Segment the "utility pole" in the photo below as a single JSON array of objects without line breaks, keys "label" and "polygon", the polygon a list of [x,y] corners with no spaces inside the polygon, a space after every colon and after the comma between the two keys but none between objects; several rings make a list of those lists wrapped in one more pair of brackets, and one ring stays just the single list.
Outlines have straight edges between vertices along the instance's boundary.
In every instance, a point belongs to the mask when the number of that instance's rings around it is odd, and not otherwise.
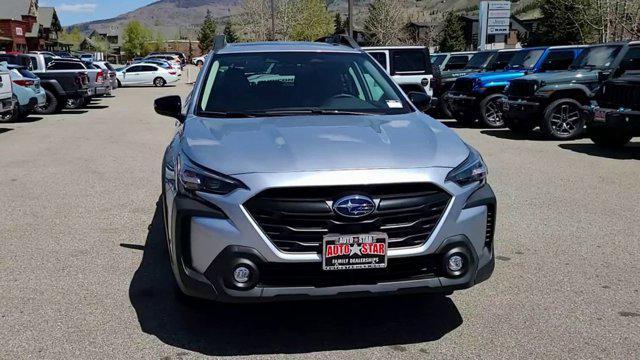
[{"label": "utility pole", "polygon": [[271,0],[270,2],[271,8],[271,40],[274,41],[276,40],[275,23],[275,0]]},{"label": "utility pole", "polygon": [[352,32],[354,31],[353,26],[353,0],[348,0],[348,36],[353,37],[354,33]]}]

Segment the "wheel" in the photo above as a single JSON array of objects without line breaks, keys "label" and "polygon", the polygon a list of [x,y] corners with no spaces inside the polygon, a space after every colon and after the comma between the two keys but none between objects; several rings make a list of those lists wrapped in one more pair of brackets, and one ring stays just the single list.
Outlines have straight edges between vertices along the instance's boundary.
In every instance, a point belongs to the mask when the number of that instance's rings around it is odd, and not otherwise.
[{"label": "wheel", "polygon": [[501,94],[494,94],[489,96],[488,96],[480,102],[480,120],[482,124],[490,128],[500,128],[504,127],[503,112],[502,105],[498,102],[502,99],[506,97]]},{"label": "wheel", "polygon": [[584,126],[585,122],[581,112],[581,105],[578,101],[567,98],[557,100],[553,102],[546,108],[542,122],[540,127],[543,134],[550,138],[561,140],[572,139],[581,135],[584,131]]},{"label": "wheel", "polygon": [[81,107],[85,104],[85,99],[83,98],[77,98],[75,99],[67,99],[66,102],[66,106],[64,106],[68,109],[77,109]]},{"label": "wheel", "polygon": [[503,115],[503,119],[505,126],[513,132],[519,135],[527,135],[533,130],[535,126],[532,122],[527,120],[521,121],[516,121],[509,118]]},{"label": "wheel", "polygon": [[633,136],[625,133],[615,131],[611,129],[588,129],[590,139],[598,146],[606,148],[619,148],[624,146],[629,143]]},{"label": "wheel", "polygon": [[467,113],[458,113],[454,115],[455,120],[460,124],[469,126],[473,124],[475,121],[475,116],[471,114]]},{"label": "wheel", "polygon": [[160,77],[156,77],[153,82],[154,86],[158,87],[162,87],[166,85],[166,81],[162,78]]},{"label": "wheel", "polygon": [[448,102],[445,100],[447,93],[445,93],[441,98],[439,109],[442,115],[449,119],[455,118]]},{"label": "wheel", "polygon": [[45,89],[46,100],[44,106],[35,106],[34,112],[40,114],[52,114],[58,112],[60,109],[60,103],[56,96],[48,90]]},{"label": "wheel", "polygon": [[19,119],[20,115],[20,111],[17,97],[14,94],[12,97],[15,106],[12,111],[9,112],[2,115],[0,115],[0,122],[15,122]]},{"label": "wheel", "polygon": [[204,62],[203,64],[203,61],[199,60],[196,62],[196,66],[203,66]]}]

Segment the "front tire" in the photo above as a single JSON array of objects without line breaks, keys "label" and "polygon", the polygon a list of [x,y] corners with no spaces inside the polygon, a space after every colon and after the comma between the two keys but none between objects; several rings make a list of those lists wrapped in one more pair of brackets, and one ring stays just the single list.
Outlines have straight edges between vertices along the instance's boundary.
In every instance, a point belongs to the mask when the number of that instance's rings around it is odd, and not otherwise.
[{"label": "front tire", "polygon": [[565,140],[577,138],[584,132],[584,126],[585,122],[581,112],[582,105],[576,100],[566,98],[554,101],[546,108],[542,122],[540,127],[542,132],[546,137],[558,140]]},{"label": "front tire", "polygon": [[499,94],[494,94],[488,96],[480,102],[480,120],[483,125],[490,128],[501,128],[505,126],[502,105],[498,102],[506,96]]},{"label": "front tire", "polygon": [[15,105],[11,112],[6,113],[2,115],[0,115],[0,122],[16,122],[20,117],[20,111],[17,97],[14,95],[12,98]]},{"label": "front tire", "polygon": [[44,114],[44,115],[56,113],[56,112],[60,111],[60,105],[59,101],[53,93],[45,89],[46,100],[44,106],[35,106],[34,112],[38,114]]},{"label": "front tire", "polygon": [[153,82],[154,86],[159,87],[164,87],[166,85],[166,81],[162,78],[160,77],[156,77]]},{"label": "front tire", "polygon": [[204,62],[203,64],[203,61],[199,60],[196,62],[196,66],[203,66]]}]

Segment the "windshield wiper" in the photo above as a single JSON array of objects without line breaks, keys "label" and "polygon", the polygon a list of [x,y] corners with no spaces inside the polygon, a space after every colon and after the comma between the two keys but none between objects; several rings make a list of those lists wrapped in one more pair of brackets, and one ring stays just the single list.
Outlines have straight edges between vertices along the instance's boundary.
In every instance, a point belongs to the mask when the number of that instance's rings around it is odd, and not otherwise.
[{"label": "windshield wiper", "polygon": [[377,112],[373,113],[369,112],[346,111],[344,110],[328,110],[322,109],[310,108],[308,109],[282,109],[270,110],[258,113],[257,114],[269,116],[288,115],[304,115],[308,114],[315,115],[379,115],[383,113]]},{"label": "windshield wiper", "polygon": [[215,111],[203,111],[202,114],[205,115],[216,117],[233,118],[252,118],[257,116],[254,113],[238,112],[229,111],[231,112]]}]

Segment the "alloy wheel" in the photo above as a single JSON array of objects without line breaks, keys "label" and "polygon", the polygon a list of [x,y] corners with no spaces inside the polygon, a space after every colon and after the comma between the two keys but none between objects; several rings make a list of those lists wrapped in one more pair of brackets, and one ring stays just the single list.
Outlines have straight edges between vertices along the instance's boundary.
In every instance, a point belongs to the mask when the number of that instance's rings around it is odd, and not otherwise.
[{"label": "alloy wheel", "polygon": [[498,101],[498,97],[496,99],[489,101],[486,106],[486,121],[491,125],[496,127],[500,127],[504,125],[503,114],[501,106],[499,106]]},{"label": "alloy wheel", "polygon": [[560,136],[568,136],[575,133],[582,122],[582,120],[579,109],[575,105],[569,104],[563,104],[554,111],[550,119],[551,129]]}]

